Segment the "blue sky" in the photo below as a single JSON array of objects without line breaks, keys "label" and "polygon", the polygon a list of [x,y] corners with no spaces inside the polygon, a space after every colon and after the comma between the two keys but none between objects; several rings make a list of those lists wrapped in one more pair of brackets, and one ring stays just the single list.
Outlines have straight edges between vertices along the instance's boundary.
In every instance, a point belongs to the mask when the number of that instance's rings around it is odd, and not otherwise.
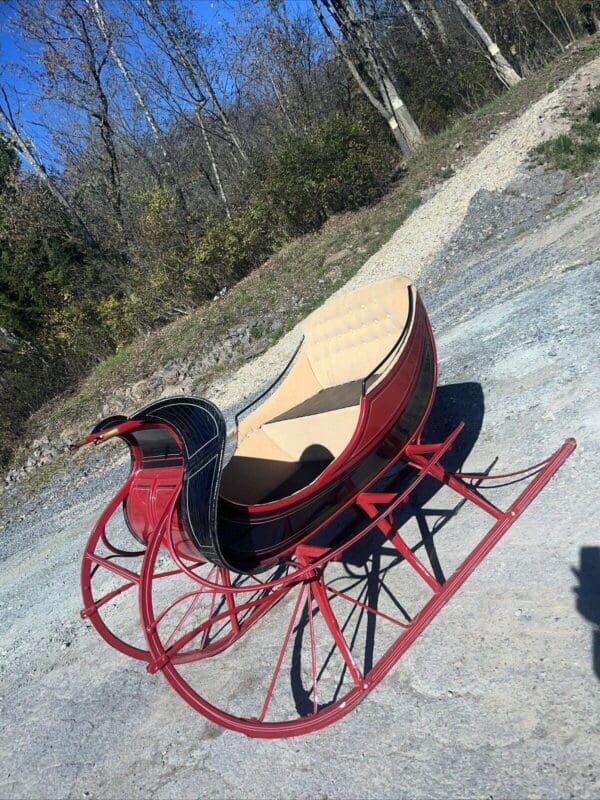
[{"label": "blue sky", "polygon": [[[35,84],[20,68],[26,64],[30,68],[35,66],[34,55],[31,46],[22,40],[10,23],[15,11],[12,3],[0,0],[0,84],[6,89],[13,110],[29,135],[37,145],[43,159],[50,168],[60,169],[61,165],[57,160],[57,151],[46,128],[59,128],[64,121],[64,110],[54,104],[46,102],[41,106],[35,103]],[[218,28],[222,20],[235,21],[237,0],[187,0],[187,5],[192,8],[196,19],[206,28]],[[292,17],[296,11],[305,11],[310,4],[310,0],[285,0],[287,11]],[[256,5],[265,4],[267,0],[256,0]]]},{"label": "blue sky", "polygon": [[[48,102],[42,107],[35,104],[35,84],[20,68],[26,64],[30,69],[34,64],[34,52],[30,44],[23,41],[10,23],[14,15],[14,6],[0,0],[0,84],[6,89],[13,110],[37,145],[44,159],[49,166],[59,169],[61,164],[53,163],[55,154],[49,135],[38,123],[43,119],[44,124],[50,127],[59,125],[61,111]],[[198,21],[208,28],[219,26],[221,20],[233,20],[235,16],[235,0],[188,0],[188,4],[193,10]],[[304,0],[299,0],[291,5],[298,7],[304,4]]]}]

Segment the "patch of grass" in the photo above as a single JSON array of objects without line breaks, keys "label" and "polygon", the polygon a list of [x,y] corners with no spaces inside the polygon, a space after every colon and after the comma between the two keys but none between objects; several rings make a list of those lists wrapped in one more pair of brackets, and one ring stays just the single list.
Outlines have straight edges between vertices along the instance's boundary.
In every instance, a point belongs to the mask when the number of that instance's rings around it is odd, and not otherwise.
[{"label": "patch of grass", "polygon": [[96,367],[95,372],[99,379],[100,379],[111,374],[125,366],[132,355],[130,346],[124,346],[107,358]]},{"label": "patch of grass", "polygon": [[530,153],[530,164],[535,165],[541,165],[554,169],[568,171],[574,174],[582,174],[591,168],[600,158],[600,99],[597,99],[591,106],[586,119],[575,121],[568,133],[562,134],[535,147]]},{"label": "patch of grass", "polygon": [[585,122],[574,125],[568,134],[562,134],[555,138],[541,144],[534,148],[530,156],[532,165],[543,165],[552,169],[568,171],[574,174],[581,174],[589,170],[596,161],[600,160],[600,132],[597,126],[590,122]]},{"label": "patch of grass", "polygon": [[600,125],[600,99],[598,99],[592,106],[588,115],[588,118],[590,122],[596,125]]}]

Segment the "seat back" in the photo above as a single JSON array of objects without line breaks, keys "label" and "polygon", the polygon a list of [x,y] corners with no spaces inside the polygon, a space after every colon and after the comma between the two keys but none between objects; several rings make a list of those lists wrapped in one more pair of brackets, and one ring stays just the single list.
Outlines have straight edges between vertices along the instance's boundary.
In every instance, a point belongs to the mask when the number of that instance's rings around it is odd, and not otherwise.
[{"label": "seat back", "polygon": [[239,502],[249,503],[262,501],[278,487],[289,487],[295,480],[300,466],[314,460],[322,469],[341,454],[356,429],[360,412],[361,382],[391,351],[404,330],[410,312],[409,291],[414,291],[406,278],[392,278],[335,298],[311,314],[303,323],[304,343],[290,370],[272,395],[239,424],[236,452],[224,470],[221,490],[224,497]]},{"label": "seat back", "polygon": [[303,346],[295,360],[289,372],[280,383],[274,393],[263,402],[250,414],[240,421],[238,428],[238,443],[242,442],[264,424],[276,418],[299,403],[317,394],[322,388],[314,374]]},{"label": "seat back", "polygon": [[305,339],[304,350],[316,379],[323,389],[348,383],[366,377],[392,348],[402,332],[409,314],[409,293],[410,281],[403,277],[394,277],[364,287],[332,299],[310,315],[303,324]]}]

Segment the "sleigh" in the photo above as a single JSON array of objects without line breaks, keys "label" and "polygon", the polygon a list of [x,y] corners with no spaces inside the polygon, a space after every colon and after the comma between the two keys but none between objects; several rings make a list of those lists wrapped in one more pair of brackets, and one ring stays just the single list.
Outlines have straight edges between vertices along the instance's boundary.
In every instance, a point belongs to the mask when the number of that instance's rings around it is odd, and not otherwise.
[{"label": "sleigh", "polygon": [[[302,341],[279,379],[236,416],[237,441],[232,457],[226,461],[227,431],[223,415],[213,403],[197,397],[174,397],[153,402],[132,416],[105,418],[79,445],[118,437],[130,447],[130,474],[94,525],[82,562],[83,615],[115,649],[147,663],[149,673],[161,673],[188,705],[216,724],[255,737],[287,737],[321,729],[346,715],[379,683],[573,452],[576,442],[570,438],[544,462],[505,475],[470,474],[450,469],[451,452],[463,430],[462,422],[433,442],[423,434],[436,394],[436,356],[431,327],[416,288],[406,279],[393,277],[330,301],[304,320]],[[437,568],[429,546],[429,563],[420,553],[424,542],[410,542],[400,524],[424,488],[436,482],[490,518],[489,529],[447,579]],[[408,570],[425,594],[411,613],[384,585],[389,565]],[[485,480],[527,478],[526,488],[503,509],[479,491]],[[144,638],[134,639],[130,620],[124,611],[129,596]],[[225,675],[235,675],[238,691],[219,690]],[[386,630],[377,653],[372,645],[375,629]],[[367,631],[368,646],[357,635],[353,616]],[[242,681],[241,665],[250,675]]]}]

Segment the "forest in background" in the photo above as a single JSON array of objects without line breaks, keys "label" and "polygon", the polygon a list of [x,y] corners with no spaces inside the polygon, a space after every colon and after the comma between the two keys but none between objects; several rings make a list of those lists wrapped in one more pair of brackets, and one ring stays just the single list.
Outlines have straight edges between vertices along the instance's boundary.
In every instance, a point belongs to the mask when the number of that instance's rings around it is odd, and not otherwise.
[{"label": "forest in background", "polygon": [[133,339],[191,311],[240,280],[290,239],[316,229],[334,214],[371,203],[406,172],[405,157],[422,142],[544,65],[577,39],[600,29],[600,3],[565,0],[328,0],[215,3],[209,20],[188,0],[14,0],[6,21],[22,53],[16,64],[3,59],[0,78],[0,464],[9,458],[11,441],[28,415],[51,396],[76,384],[95,364]]}]

